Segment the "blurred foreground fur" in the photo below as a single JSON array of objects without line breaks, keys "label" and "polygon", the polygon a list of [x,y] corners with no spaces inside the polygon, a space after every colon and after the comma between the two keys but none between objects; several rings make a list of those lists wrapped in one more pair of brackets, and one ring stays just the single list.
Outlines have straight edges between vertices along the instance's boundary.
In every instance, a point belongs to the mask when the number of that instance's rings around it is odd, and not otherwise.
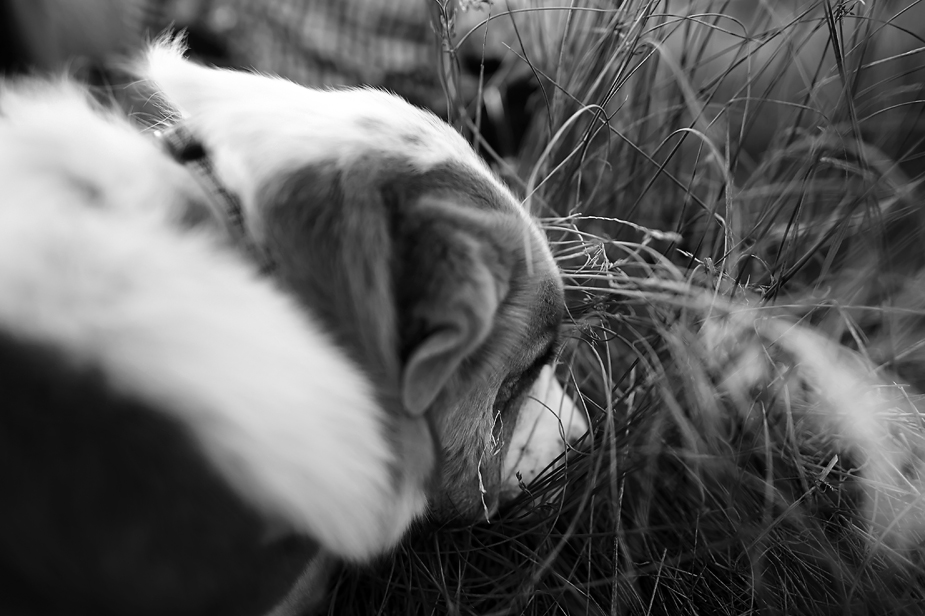
[{"label": "blurred foreground fur", "polygon": [[[527,145],[516,162],[523,194],[534,211],[543,213],[559,264],[565,269],[574,341],[565,358],[574,391],[590,409],[594,429],[584,443],[585,456],[541,477],[492,525],[425,528],[373,572],[346,571],[338,580],[329,613],[574,614],[920,614],[925,597],[924,401],[925,277],[921,236],[921,93],[922,3],[909,1],[737,3],[733,2],[584,2],[495,2],[489,17],[511,32],[509,62],[532,70],[540,86]],[[445,77],[453,94],[455,44],[489,39],[482,30],[450,32],[452,13],[445,13]],[[564,487],[564,500],[540,506],[541,520],[525,518],[546,491]],[[475,131],[480,120],[460,101],[451,101],[460,123]]]}]

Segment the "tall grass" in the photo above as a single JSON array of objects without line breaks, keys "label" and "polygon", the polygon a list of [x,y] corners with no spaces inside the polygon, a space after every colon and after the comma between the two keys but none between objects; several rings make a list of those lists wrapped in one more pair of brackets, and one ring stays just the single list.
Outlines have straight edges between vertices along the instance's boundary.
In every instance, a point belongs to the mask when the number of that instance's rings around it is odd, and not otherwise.
[{"label": "tall grass", "polygon": [[[491,19],[510,24],[513,71],[530,70],[539,86],[526,143],[516,161],[494,161],[518,183],[527,205],[542,218],[567,282],[571,340],[561,358],[560,373],[592,418],[592,431],[566,466],[544,474],[490,524],[420,527],[399,550],[370,569],[344,571],[334,585],[331,614],[922,614],[925,604],[925,444],[921,393],[925,384],[925,271],[921,244],[922,100],[917,59],[925,47],[915,31],[919,2],[685,2],[564,0],[560,6],[492,7]],[[484,30],[451,34],[452,7],[442,7],[442,59],[452,118],[471,131],[478,129],[480,111],[452,97],[459,40],[478,41]],[[564,498],[548,500],[541,495],[564,488]]]}]

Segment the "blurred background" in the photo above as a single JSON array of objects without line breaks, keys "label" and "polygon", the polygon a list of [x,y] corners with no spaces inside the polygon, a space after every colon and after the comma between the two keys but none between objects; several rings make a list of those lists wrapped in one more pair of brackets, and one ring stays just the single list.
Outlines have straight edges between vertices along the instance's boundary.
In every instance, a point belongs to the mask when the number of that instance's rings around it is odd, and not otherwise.
[{"label": "blurred background", "polygon": [[97,86],[108,86],[113,97],[132,109],[144,101],[132,100],[127,76],[120,72],[120,62],[138,52],[147,40],[168,29],[186,31],[192,57],[214,65],[255,69],[314,87],[368,85],[387,89],[446,118],[469,114],[478,97],[482,101],[480,131],[500,156],[514,156],[524,131],[526,103],[535,81],[525,64],[514,62],[507,45],[516,43],[511,20],[496,20],[452,51],[452,60],[446,61],[457,34],[466,33],[499,9],[480,1],[385,0],[129,0],[1,0],[0,5],[0,70],[6,73],[67,71]]}]

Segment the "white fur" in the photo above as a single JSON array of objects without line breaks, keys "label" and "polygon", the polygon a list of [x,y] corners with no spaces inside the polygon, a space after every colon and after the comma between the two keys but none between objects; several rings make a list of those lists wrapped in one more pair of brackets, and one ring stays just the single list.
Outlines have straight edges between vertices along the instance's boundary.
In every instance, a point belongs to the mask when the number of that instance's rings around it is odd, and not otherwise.
[{"label": "white fur", "polygon": [[[150,49],[139,72],[154,85],[167,104],[178,112],[199,138],[209,147],[219,175],[241,198],[246,211],[253,212],[257,193],[267,181],[286,172],[328,162],[343,168],[365,155],[398,156],[423,170],[448,162],[468,168],[508,195],[512,209],[526,216],[518,202],[496,178],[459,133],[430,112],[417,108],[398,96],[379,90],[363,88],[324,90],[307,88],[280,78],[244,72],[206,68],[183,59],[181,42],[163,41]],[[417,142],[411,145],[403,136],[413,136]]]},{"label": "white fur", "polygon": [[271,517],[318,538],[329,549],[346,558],[362,559],[391,546],[424,506],[421,494],[393,494],[389,466],[394,460],[383,435],[383,412],[374,401],[369,383],[311,321],[268,283],[256,279],[247,266],[203,236],[177,234],[160,216],[139,213],[138,206],[155,210],[182,198],[191,185],[181,168],[160,157],[159,151],[125,124],[91,113],[82,95],[67,85],[56,92],[6,93],[0,99],[0,178],[5,196],[0,206],[0,327],[22,338],[55,344],[79,362],[101,366],[115,387],[150,400],[188,426],[211,462],[238,493]]},{"label": "white fur", "polygon": [[502,466],[502,474],[506,490],[511,491],[518,490],[521,481],[525,484],[532,482],[550,463],[567,450],[568,445],[577,441],[588,429],[588,422],[581,410],[565,392],[555,376],[552,366],[545,366],[531,389],[518,417],[518,422],[512,434]]}]

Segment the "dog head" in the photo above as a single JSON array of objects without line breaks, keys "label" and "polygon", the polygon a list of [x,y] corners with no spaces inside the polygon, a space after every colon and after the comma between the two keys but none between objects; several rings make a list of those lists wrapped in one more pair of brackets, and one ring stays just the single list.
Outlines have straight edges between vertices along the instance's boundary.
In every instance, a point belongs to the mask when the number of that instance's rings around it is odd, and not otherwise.
[{"label": "dog head", "polygon": [[383,428],[397,455],[392,473],[397,506],[418,516],[425,496],[432,514],[471,516],[495,510],[502,495],[539,472],[588,426],[547,367],[556,359],[564,308],[561,278],[542,231],[457,132],[437,118],[388,93],[369,89],[311,90],[277,78],[203,67],[184,60],[180,44],[166,42],[152,48],[140,71],[203,147],[221,183],[240,198],[247,234],[272,261],[278,283],[329,331],[370,380],[387,418]]}]

